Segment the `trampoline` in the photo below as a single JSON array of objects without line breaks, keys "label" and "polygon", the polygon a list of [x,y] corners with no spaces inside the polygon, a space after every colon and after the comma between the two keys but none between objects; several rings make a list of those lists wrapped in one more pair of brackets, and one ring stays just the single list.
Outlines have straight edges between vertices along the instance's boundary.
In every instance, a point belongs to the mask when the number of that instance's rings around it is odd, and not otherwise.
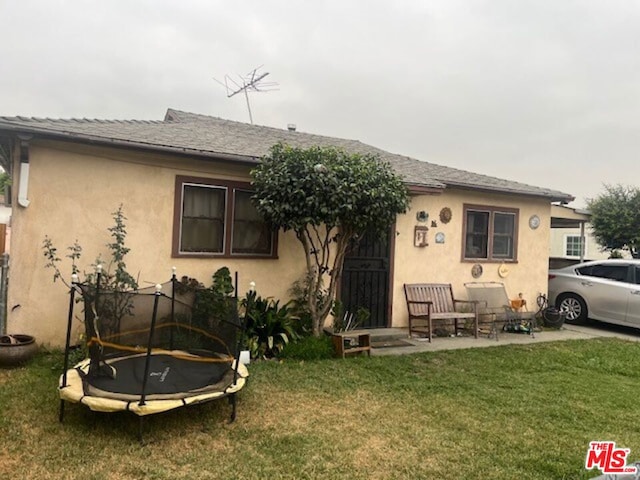
[{"label": "trampoline", "polygon": [[[216,308],[211,309],[211,290],[193,286],[193,282],[179,282],[173,274],[171,281],[153,288],[129,292],[100,291],[101,279],[98,271],[95,284],[80,284],[74,276],[70,294],[64,370],[59,383],[60,407],[60,422],[64,417],[65,402],[78,403],[98,412],[128,411],[140,416],[140,436],[143,416],[227,397],[232,407],[231,422],[236,418],[236,394],[245,386],[248,372],[244,364],[238,361],[244,325],[238,314],[237,297],[216,296]],[[89,356],[84,360],[69,369],[70,341],[76,294],[81,295],[84,306],[84,320]]]}]

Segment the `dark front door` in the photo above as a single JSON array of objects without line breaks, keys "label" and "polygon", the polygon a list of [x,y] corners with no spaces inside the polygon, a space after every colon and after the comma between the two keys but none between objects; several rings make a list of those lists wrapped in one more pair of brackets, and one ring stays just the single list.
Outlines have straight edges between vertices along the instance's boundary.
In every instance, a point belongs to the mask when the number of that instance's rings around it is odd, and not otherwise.
[{"label": "dark front door", "polygon": [[390,254],[391,248],[388,234],[382,238],[371,235],[366,235],[346,254],[342,276],[340,297],[344,305],[344,310],[355,315],[359,308],[365,308],[370,312],[370,316],[365,324],[360,324],[357,328],[379,328],[388,327],[389,301]]}]

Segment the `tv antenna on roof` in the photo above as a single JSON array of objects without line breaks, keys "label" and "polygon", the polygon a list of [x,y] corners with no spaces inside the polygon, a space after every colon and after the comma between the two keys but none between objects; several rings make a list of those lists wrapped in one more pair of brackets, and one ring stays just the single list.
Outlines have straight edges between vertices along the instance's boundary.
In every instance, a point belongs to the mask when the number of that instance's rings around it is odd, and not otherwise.
[{"label": "tv antenna on roof", "polygon": [[231,75],[226,74],[224,78],[224,83],[214,78],[214,80],[225,88],[227,93],[227,97],[230,98],[241,92],[244,92],[251,125],[253,122],[252,114],[249,99],[248,92],[264,92],[277,90],[278,84],[275,82],[265,82],[264,79],[270,74],[267,72],[258,72],[264,66],[259,66],[244,76],[238,75],[236,80]]}]

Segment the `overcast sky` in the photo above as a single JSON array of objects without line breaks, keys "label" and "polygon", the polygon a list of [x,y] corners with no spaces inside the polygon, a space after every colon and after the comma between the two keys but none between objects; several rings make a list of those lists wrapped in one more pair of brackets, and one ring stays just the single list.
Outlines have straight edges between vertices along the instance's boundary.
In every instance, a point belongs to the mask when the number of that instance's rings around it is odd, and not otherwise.
[{"label": "overcast sky", "polygon": [[271,73],[264,81],[278,82],[278,91],[249,94],[254,123],[283,128],[294,122],[299,131],[354,139],[423,160],[555,189],[577,196],[576,207],[603,192],[603,184],[640,185],[640,2],[631,0],[370,0],[366,1],[180,0],[0,0],[0,114],[59,118],[162,119],[167,107],[249,123],[246,100],[240,95],[230,98],[214,78],[222,81],[226,74],[236,78],[264,64],[260,71]]}]

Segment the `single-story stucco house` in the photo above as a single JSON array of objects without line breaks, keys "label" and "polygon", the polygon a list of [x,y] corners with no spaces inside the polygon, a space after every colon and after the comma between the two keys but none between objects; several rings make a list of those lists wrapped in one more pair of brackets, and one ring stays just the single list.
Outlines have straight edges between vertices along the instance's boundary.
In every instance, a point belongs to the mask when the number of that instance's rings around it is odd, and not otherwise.
[{"label": "single-story stucco house", "polygon": [[253,280],[260,295],[288,300],[293,282],[304,276],[304,252],[292,233],[277,232],[266,236],[250,200],[250,171],[277,141],[298,147],[335,146],[350,152],[378,154],[402,176],[412,195],[410,211],[398,217],[387,241],[366,242],[348,256],[339,294],[349,307],[361,306],[371,309],[370,327],[405,326],[408,320],[402,284],[422,282],[452,283],[455,296],[466,299],[465,283],[476,280],[504,282],[510,295],[522,293],[532,306],[539,292],[546,292],[551,211],[552,203],[573,201],[570,194],[425,162],[392,153],[355,141],[241,123],[169,109],[163,121],[63,120],[0,116],[0,143],[4,166],[12,174],[12,225],[11,268],[8,298],[8,332],[34,334],[41,342],[59,345],[64,341],[68,296],[61,282],[52,283],[53,272],[45,267],[42,244],[46,235],[54,241],[62,257],[76,239],[84,248],[81,266],[85,271],[99,254],[106,255],[113,212],[122,204],[127,220],[128,270],[138,274],[141,287],[168,280],[175,265],[179,276],[187,275],[209,285],[212,272],[225,265],[240,275],[239,291],[245,292]]}]

